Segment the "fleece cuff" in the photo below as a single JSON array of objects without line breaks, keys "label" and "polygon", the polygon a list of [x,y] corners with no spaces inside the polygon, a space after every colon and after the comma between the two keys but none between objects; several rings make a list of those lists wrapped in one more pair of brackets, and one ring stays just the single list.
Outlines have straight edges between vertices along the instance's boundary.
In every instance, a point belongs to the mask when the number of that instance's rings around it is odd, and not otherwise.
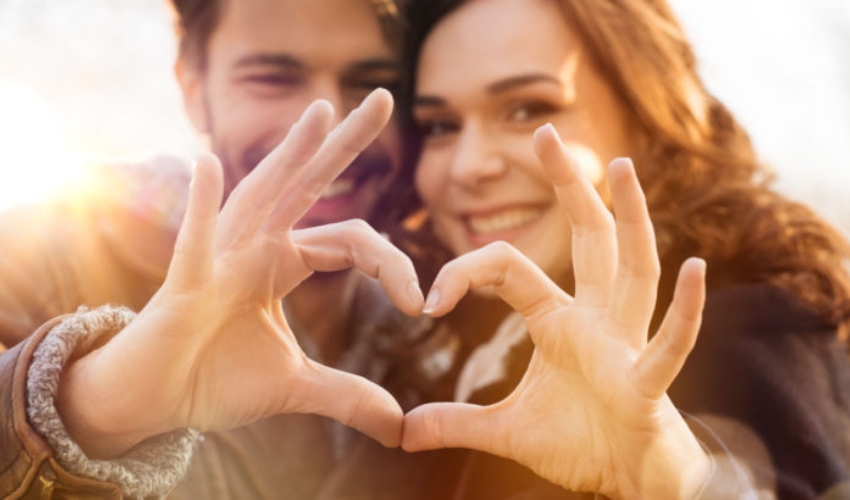
[{"label": "fleece cuff", "polygon": [[62,369],[71,357],[89,351],[124,328],[136,315],[126,308],[104,306],[93,310],[82,308],[53,328],[37,348],[28,373],[27,390],[28,403],[27,412],[30,423],[47,441],[54,450],[56,460],[71,473],[113,483],[119,486],[126,496],[136,498],[163,497],[183,478],[189,465],[194,447],[199,438],[199,433],[191,429],[184,429],[153,437],[139,444],[122,456],[112,460],[90,460],[68,434],[59,416],[55,404]]}]

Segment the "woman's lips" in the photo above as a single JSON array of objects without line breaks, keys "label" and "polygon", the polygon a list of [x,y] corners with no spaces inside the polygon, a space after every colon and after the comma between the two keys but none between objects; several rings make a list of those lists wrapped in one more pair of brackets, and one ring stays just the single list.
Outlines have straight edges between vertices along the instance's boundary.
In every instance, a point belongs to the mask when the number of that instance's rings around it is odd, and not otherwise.
[{"label": "woman's lips", "polygon": [[473,232],[480,233],[492,233],[512,230],[527,224],[541,215],[543,211],[543,207],[519,207],[502,210],[485,215],[466,216],[466,220],[469,227]]},{"label": "woman's lips", "polygon": [[545,206],[524,206],[520,207],[513,207],[471,215],[463,216],[469,237],[473,244],[477,246],[482,246],[493,241],[502,240],[508,241],[516,238],[521,231],[541,217],[545,211]]}]

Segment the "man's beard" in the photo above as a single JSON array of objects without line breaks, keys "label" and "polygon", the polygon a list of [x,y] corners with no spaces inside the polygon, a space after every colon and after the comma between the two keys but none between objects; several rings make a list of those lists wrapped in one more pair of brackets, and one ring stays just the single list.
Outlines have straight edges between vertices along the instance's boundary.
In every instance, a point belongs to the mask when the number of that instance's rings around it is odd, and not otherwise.
[{"label": "man's beard", "polygon": [[[255,145],[246,149],[240,154],[234,155],[224,147],[220,147],[220,141],[213,140],[212,150],[220,160],[224,171],[225,191],[225,200],[246,175],[254,170],[273,148],[266,145]],[[394,170],[394,161],[381,147],[371,147],[361,153],[351,163],[339,176],[353,179],[355,193],[368,181],[392,174]],[[373,208],[379,204],[377,198],[370,204]],[[386,193],[379,193],[378,198],[383,197]],[[366,216],[367,220],[371,219],[371,213]]]}]

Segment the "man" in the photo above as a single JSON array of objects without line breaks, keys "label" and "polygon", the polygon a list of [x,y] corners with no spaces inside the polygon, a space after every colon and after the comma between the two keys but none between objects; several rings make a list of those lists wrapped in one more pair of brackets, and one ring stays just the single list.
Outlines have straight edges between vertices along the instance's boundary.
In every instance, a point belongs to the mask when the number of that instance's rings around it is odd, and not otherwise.
[{"label": "man", "polygon": [[[0,341],[11,349],[0,356],[1,400],[8,410],[3,420],[3,449],[0,453],[0,492],[13,498],[67,491],[97,495],[160,493],[174,484],[174,478],[152,489],[136,490],[133,480],[115,487],[84,477],[88,475],[120,484],[122,475],[140,476],[143,472],[89,463],[73,472],[55,458],[55,451],[33,427],[32,399],[27,400],[28,367],[46,331],[28,338],[43,322],[81,307],[115,303],[140,311],[165,279],[187,177],[185,172],[171,164],[118,171],[106,169],[92,192],[39,207],[27,207],[6,214],[0,222],[4,247],[0,262]],[[173,0],[181,45],[176,70],[189,117],[200,132],[207,135],[223,166],[225,196],[279,144],[308,105],[320,98],[332,104],[337,121],[358,105],[376,87],[394,88],[398,80],[396,8],[391,1],[343,0],[242,0],[235,2],[208,0]],[[251,498],[262,496],[301,498],[313,495],[327,472],[347,450],[337,427],[318,417],[275,417],[232,432],[211,435],[201,444],[191,473],[174,496],[186,498],[216,497]],[[322,362],[364,372],[369,368],[369,329],[382,322],[381,317],[356,322],[364,327],[352,333],[347,329],[353,318],[385,300],[353,272],[316,273],[287,296],[287,315],[307,353]],[[353,163],[351,167],[321,193],[319,201],[300,219],[299,228],[357,218],[369,218],[379,207],[379,196],[399,168],[398,139],[390,126]],[[72,423],[74,417],[60,406],[60,414]],[[64,374],[63,387],[71,387],[70,375]],[[39,394],[31,379],[29,393]]]},{"label": "man", "polygon": [[[304,109],[315,99],[329,100],[340,119],[353,109],[376,87],[395,89],[399,76],[396,45],[400,43],[395,6],[389,1],[314,2],[175,0],[182,36],[176,71],[190,119],[197,130],[209,136],[212,149],[222,161],[225,174],[225,195],[277,145]],[[394,127],[390,127],[342,174],[298,224],[301,228],[356,218],[370,219],[380,196],[399,168],[398,140]],[[345,330],[346,315],[328,315],[329,306],[342,304],[340,294],[350,293],[341,283],[349,280],[347,274],[317,275],[288,297],[290,320],[307,326],[323,360],[334,363],[344,348],[345,336],[335,334]]]}]

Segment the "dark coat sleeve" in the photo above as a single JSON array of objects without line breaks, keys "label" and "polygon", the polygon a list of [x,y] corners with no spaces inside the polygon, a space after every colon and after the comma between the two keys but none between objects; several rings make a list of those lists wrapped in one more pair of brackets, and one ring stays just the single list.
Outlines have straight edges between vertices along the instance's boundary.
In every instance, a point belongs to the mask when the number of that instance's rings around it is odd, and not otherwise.
[{"label": "dark coat sleeve", "polygon": [[850,365],[846,346],[838,340],[835,325],[831,325],[788,293],[766,285],[741,285],[712,290],[708,295],[703,324],[696,347],[669,392],[677,407],[696,416],[717,416],[740,423],[752,430],[768,451],[779,498],[788,499],[816,498],[837,484],[850,480]]}]

